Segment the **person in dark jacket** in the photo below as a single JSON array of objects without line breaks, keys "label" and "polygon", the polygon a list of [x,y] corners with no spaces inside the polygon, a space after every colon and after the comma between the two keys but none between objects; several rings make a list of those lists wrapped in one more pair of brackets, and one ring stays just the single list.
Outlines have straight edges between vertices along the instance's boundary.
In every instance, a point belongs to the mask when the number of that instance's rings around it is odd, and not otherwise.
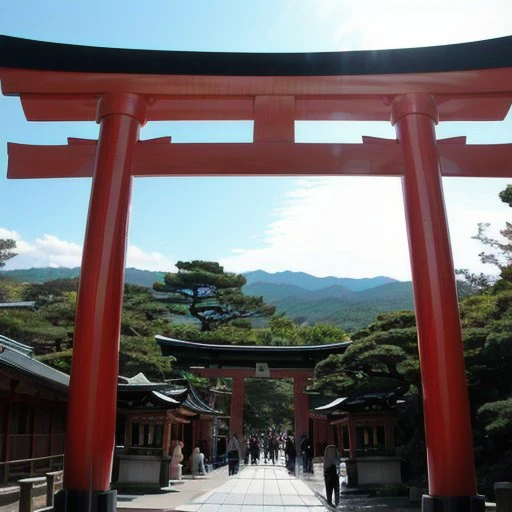
[{"label": "person in dark jacket", "polygon": [[288,435],[285,446],[286,465],[287,469],[290,474],[295,474],[295,467],[297,451],[295,446],[294,441],[293,435]]},{"label": "person in dark jacket", "polygon": [[257,464],[259,457],[259,445],[257,437],[253,435],[250,440],[250,448],[251,460],[251,464]]},{"label": "person in dark jacket", "polygon": [[300,449],[302,457],[303,469],[303,473],[313,473],[313,445],[310,439],[304,434],[301,439]]},{"label": "person in dark jacket", "polygon": [[273,465],[278,460],[279,454],[278,455],[279,449],[279,443],[276,436],[273,434],[269,442],[270,457],[272,461]]},{"label": "person in dark jacket", "polygon": [[329,445],[325,448],[323,465],[324,469],[324,478],[326,490],[326,497],[329,504],[333,506],[332,496],[334,490],[334,502],[336,506],[339,504],[340,491],[339,476],[340,455],[335,445]]}]

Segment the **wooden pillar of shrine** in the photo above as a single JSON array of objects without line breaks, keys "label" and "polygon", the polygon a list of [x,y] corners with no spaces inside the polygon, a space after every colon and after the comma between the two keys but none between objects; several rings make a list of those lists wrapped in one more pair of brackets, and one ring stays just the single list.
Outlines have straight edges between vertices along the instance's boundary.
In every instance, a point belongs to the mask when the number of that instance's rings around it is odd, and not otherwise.
[{"label": "wooden pillar of shrine", "polygon": [[245,393],[245,388],[244,377],[240,375],[237,375],[232,377],[232,390],[230,412],[230,430],[229,435],[236,434],[241,441],[243,434],[243,416]]},{"label": "wooden pillar of shrine", "polygon": [[403,189],[417,324],[424,407],[424,414],[429,482],[429,496],[424,497],[423,509],[428,510],[438,507],[442,510],[483,510],[485,503],[483,497],[476,496],[476,482],[470,413],[455,276],[442,188],[440,164],[435,131],[439,116],[436,102],[433,96],[426,94],[405,94],[395,98],[392,105],[391,122],[395,125],[404,160],[405,171]]},{"label": "wooden pillar of shrine", "polygon": [[309,420],[308,397],[304,392],[307,385],[307,374],[301,374],[294,377],[294,404],[295,426],[294,425],[296,442],[300,439],[303,434],[309,435]]},{"label": "wooden pillar of shrine", "polygon": [[147,101],[144,97],[127,93],[109,93],[102,96],[98,103],[97,119],[100,124],[100,134],[97,148],[78,293],[68,408],[66,449],[63,490],[55,497],[55,512],[78,511],[110,512],[116,510],[116,492],[110,490],[110,483],[115,441],[115,433],[118,361],[126,247],[128,230],[128,218],[132,184],[131,164],[140,126],[145,123]]}]

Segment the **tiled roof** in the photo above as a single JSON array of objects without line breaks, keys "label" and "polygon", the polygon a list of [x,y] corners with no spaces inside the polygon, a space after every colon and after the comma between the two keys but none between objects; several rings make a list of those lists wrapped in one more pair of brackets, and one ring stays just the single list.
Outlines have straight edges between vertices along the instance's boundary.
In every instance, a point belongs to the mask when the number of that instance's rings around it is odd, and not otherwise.
[{"label": "tiled roof", "polygon": [[[0,369],[4,369],[11,374],[18,376],[37,385],[59,390],[67,393],[69,386],[69,376],[33,358],[33,348],[0,335]],[[204,402],[192,385],[188,383],[184,386],[176,386],[167,382],[150,382],[142,373],[130,378],[119,377],[118,389],[119,393],[119,398],[127,400],[131,395],[147,396],[160,403],[170,406],[176,406],[181,405],[195,413],[202,414],[219,415],[222,411],[217,411]]]},{"label": "tiled roof", "polygon": [[0,336],[0,347],[4,348],[0,352],[0,369],[4,369],[13,374],[22,376],[25,379],[36,384],[66,392],[68,391],[69,383],[69,376],[33,358],[33,351],[28,347],[3,336]]},{"label": "tiled roof", "polygon": [[204,402],[197,392],[192,384],[188,383],[189,393],[186,398],[182,405],[186,407],[191,410],[200,414],[217,415],[223,414],[221,411],[214,409]]},{"label": "tiled roof", "polygon": [[397,399],[397,394],[394,392],[375,392],[373,393],[358,394],[348,397],[341,397],[336,399],[325,405],[313,409],[314,412],[330,415],[345,412],[371,410],[384,410],[396,408],[397,403],[402,403],[403,401]]},{"label": "tiled roof", "polygon": [[0,303],[0,309],[16,309],[20,308],[22,309],[26,308],[31,309],[35,309],[36,307],[36,301],[25,301],[21,302],[18,302]]}]

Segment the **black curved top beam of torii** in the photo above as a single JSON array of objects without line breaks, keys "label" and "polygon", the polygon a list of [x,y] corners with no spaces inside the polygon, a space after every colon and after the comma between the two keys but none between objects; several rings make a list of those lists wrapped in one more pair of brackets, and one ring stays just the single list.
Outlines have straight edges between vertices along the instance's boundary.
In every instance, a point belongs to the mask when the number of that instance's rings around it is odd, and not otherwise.
[{"label": "black curved top beam of torii", "polygon": [[37,70],[101,73],[116,73],[221,76],[308,76],[371,75],[406,73],[430,73],[512,67],[512,36],[503,37],[489,40],[432,47],[362,51],[300,53],[239,53],[139,50],[94,47],[36,41],[8,36],[0,36],[0,67]]},{"label": "black curved top beam of torii", "polygon": [[254,368],[257,362],[265,362],[273,369],[280,369],[313,370],[316,364],[330,355],[343,353],[352,342],[348,341],[321,345],[289,346],[271,346],[214,344],[180,340],[157,335],[155,338],[161,349],[163,356],[172,356],[176,358],[176,366],[182,369],[201,366],[206,367],[241,368],[239,369]]}]

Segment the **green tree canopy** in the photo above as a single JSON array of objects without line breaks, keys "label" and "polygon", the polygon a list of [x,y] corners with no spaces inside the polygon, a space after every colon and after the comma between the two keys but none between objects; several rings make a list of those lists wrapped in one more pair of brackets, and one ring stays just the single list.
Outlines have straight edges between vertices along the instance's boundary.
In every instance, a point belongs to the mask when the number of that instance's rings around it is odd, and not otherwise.
[{"label": "green tree canopy", "polygon": [[78,278],[71,279],[60,279],[39,283],[30,283],[25,286],[22,292],[22,299],[26,301],[36,301],[38,307],[44,306],[55,303],[59,303],[65,297],[70,293],[74,293],[76,301],[76,293],[78,290]]},{"label": "green tree canopy", "polygon": [[375,322],[352,336],[353,342],[343,354],[332,355],[317,364],[315,371],[315,389],[328,393],[341,396],[348,394],[371,391],[398,391],[403,393],[417,390],[419,385],[419,364],[414,313],[409,311],[380,314]]},{"label": "green tree canopy", "polygon": [[[4,267],[6,261],[17,255],[12,251],[16,246],[15,240],[10,239],[0,239],[0,268]],[[10,298],[9,290],[5,283],[3,278],[0,278],[0,302],[8,301]]]},{"label": "green tree canopy", "polygon": [[11,250],[16,249],[16,242],[11,239],[0,239],[0,268],[5,266],[5,262],[10,259],[16,256],[17,254]]},{"label": "green tree canopy", "polygon": [[288,379],[280,380],[246,379],[245,384],[244,429],[244,433],[251,433],[266,432],[268,428],[274,427],[281,431],[291,427],[294,423],[293,383]]},{"label": "green tree canopy", "polygon": [[350,339],[347,333],[342,328],[327,324],[320,324],[312,326],[306,325],[299,326],[291,319],[283,313],[272,316],[269,322],[269,326],[271,336],[270,345],[318,345],[348,341]]},{"label": "green tree canopy", "polygon": [[157,298],[167,303],[170,311],[175,314],[185,315],[189,314],[201,322],[201,331],[209,331],[215,328],[229,323],[236,319],[260,316],[269,316],[274,313],[275,307],[264,302],[262,297],[245,296],[240,289],[247,282],[242,275],[225,272],[222,266],[215,262],[201,261],[196,260],[188,262],[179,261],[176,265],[178,272],[165,274],[163,283],[154,283],[154,289],[158,294]]}]

